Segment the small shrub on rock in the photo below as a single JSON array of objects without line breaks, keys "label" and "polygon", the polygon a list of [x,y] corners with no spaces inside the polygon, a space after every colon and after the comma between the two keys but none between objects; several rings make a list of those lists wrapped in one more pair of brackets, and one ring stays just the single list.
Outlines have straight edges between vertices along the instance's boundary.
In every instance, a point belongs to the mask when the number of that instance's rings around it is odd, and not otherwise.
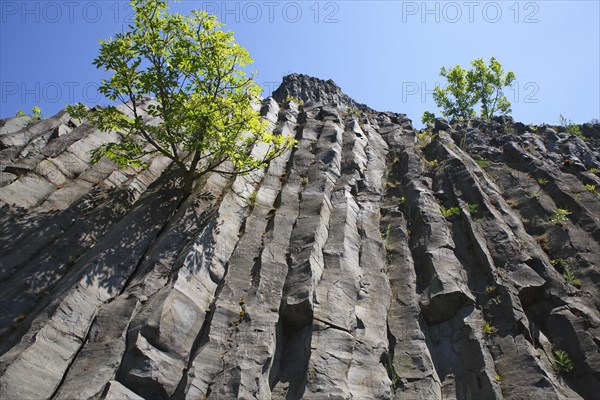
[{"label": "small shrub on rock", "polygon": [[568,353],[562,350],[554,350],[554,360],[552,361],[553,369],[560,374],[565,374],[571,371],[574,367],[573,363],[568,354]]}]

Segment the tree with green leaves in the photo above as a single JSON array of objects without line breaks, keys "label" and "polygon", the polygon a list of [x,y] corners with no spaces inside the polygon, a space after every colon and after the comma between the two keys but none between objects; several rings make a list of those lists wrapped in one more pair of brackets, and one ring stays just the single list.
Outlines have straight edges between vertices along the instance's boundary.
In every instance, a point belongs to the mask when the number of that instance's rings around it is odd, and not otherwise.
[{"label": "tree with green leaves", "polygon": [[[144,157],[150,154],[160,154],[172,160],[182,173],[182,187],[187,196],[191,194],[195,177],[210,172],[233,174],[243,174],[267,166],[269,162],[295,143],[294,137],[277,135],[268,130],[268,125],[251,106],[260,100],[261,89],[254,79],[254,74],[247,76],[243,69],[253,62],[248,52],[235,42],[232,32],[224,31],[216,17],[203,11],[195,10],[188,16],[169,13],[167,0],[131,0],[134,13],[133,22],[128,31],[102,41],[99,53],[93,64],[113,74],[109,79],[101,80],[100,91],[110,101],[125,104],[127,113],[113,105],[88,109],[81,104],[69,107],[68,111],[76,118],[84,118],[104,131],[118,131],[124,139],[117,143],[107,143],[92,151],[92,162],[97,162],[103,157],[113,160],[121,167],[145,167]],[[269,148],[260,159],[251,154],[252,148],[262,143]],[[223,168],[228,162],[232,168]]]},{"label": "tree with green leaves", "polygon": [[[481,108],[480,117],[484,119],[491,119],[497,111],[507,116],[511,111],[511,105],[504,94],[503,89],[515,82],[515,76],[513,72],[505,73],[500,63],[493,56],[487,66],[483,59],[477,59],[470,62],[473,68],[469,70],[465,69],[458,65],[450,69],[445,67],[441,68],[440,76],[446,78],[447,84],[443,87],[436,85],[433,95],[435,103],[442,111],[442,115],[447,118],[468,121],[477,115],[475,108],[479,103]],[[435,119],[434,114],[426,111],[423,116],[422,121],[426,123]]]},{"label": "tree with green leaves", "polygon": [[493,57],[489,61],[489,66],[486,66],[482,58],[472,61],[473,69],[469,71],[469,75],[468,79],[475,94],[476,98],[481,103],[481,117],[485,119],[491,119],[497,111],[503,115],[507,115],[511,113],[511,105],[503,92],[503,88],[511,85],[516,80],[514,72],[505,73],[500,63]]},{"label": "tree with green leaves", "polygon": [[433,96],[434,100],[438,106],[443,110],[442,113],[445,117],[454,118],[461,120],[469,120],[475,116],[475,112],[473,108],[477,102],[477,97],[472,88],[472,81],[471,83],[472,74],[458,65],[449,70],[445,67],[441,67],[440,76],[446,78],[448,84],[443,88],[436,84]]}]

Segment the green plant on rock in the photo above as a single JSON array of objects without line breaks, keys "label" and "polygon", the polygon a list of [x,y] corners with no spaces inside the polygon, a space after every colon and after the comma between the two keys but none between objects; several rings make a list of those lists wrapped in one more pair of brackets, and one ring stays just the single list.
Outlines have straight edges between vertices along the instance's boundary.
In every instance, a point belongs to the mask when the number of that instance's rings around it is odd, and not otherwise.
[{"label": "green plant on rock", "polygon": [[287,103],[293,102],[301,106],[305,103],[302,102],[304,101],[300,99],[290,95],[289,95],[285,98],[284,102]]},{"label": "green plant on rock", "polygon": [[563,275],[564,279],[565,278],[566,282],[576,287],[580,287],[581,285],[581,281],[577,277],[574,272],[569,266],[565,266],[564,268]]},{"label": "green plant on rock", "polygon": [[559,124],[565,128],[567,133],[578,137],[585,140],[585,138],[582,134],[578,125],[574,124],[572,120],[568,119],[561,114],[559,117]]},{"label": "green plant on rock", "polygon": [[473,204],[469,203],[468,205],[467,203],[467,208],[470,214],[472,215],[476,214],[479,205],[477,204]]},{"label": "green plant on rock", "polygon": [[553,265],[555,267],[563,267],[568,265],[568,261],[562,258],[556,258],[550,260],[551,265]]},{"label": "green plant on rock", "polygon": [[386,363],[385,367],[391,382],[392,388],[394,390],[396,390],[400,382],[400,378],[397,373],[394,366],[393,359],[392,355],[388,353],[387,355],[386,353]]},{"label": "green plant on rock", "polygon": [[484,334],[488,336],[492,336],[496,334],[497,332],[497,328],[487,321],[484,321],[483,325],[482,323],[482,330]]},{"label": "green plant on rock", "polygon": [[594,174],[598,172],[598,169],[596,167],[592,167],[588,169],[588,171]]},{"label": "green plant on rock", "polygon": [[40,107],[36,106],[34,106],[32,110],[32,116],[33,118],[38,120],[42,118],[42,111]]},{"label": "green plant on rock", "polygon": [[453,207],[446,209],[445,207],[441,207],[441,211],[443,216],[446,218],[450,218],[455,215],[459,215],[460,213],[460,209],[457,207]]},{"label": "green plant on rock", "polygon": [[549,221],[553,224],[557,225],[561,225],[567,222],[568,220],[568,215],[572,214],[568,210],[560,208],[556,208],[553,212],[549,219]]},{"label": "green plant on rock", "polygon": [[437,168],[439,164],[439,161],[436,159],[429,161],[429,166],[433,169]]},{"label": "green plant on rock", "polygon": [[486,286],[485,291],[486,294],[490,295],[494,294],[497,290],[497,289],[496,285],[489,285],[491,286]]},{"label": "green plant on rock", "polygon": [[391,229],[391,224],[388,224],[386,229],[384,233],[382,233],[382,238],[387,241],[390,235]]},{"label": "green plant on rock", "polygon": [[16,117],[21,117],[26,115],[23,111],[22,109],[19,109],[16,114]]},{"label": "green plant on rock", "polygon": [[258,195],[258,191],[254,191],[249,197],[248,201],[249,205],[253,207],[256,206],[257,202]]},{"label": "green plant on rock", "polygon": [[[89,109],[80,104],[66,108],[73,118],[86,119],[101,130],[121,132],[123,138],[119,143],[105,143],[92,151],[92,162],[97,162],[103,157],[113,160],[120,167],[146,167],[145,155],[160,155],[170,159],[181,174],[183,193],[190,195],[196,177],[210,172],[240,175],[263,168],[295,143],[294,137],[273,134],[268,128],[268,124],[252,106],[260,101],[261,87],[245,71],[252,61],[249,53],[235,41],[232,33],[224,30],[215,16],[203,11],[193,10],[189,16],[169,13],[167,0],[132,0],[133,22],[127,31],[100,42],[99,54],[92,64],[112,74],[109,78],[101,81],[98,91],[110,101],[124,104],[128,110],[124,112],[114,105]],[[253,155],[251,150],[261,143],[266,145],[266,151],[261,155]]]},{"label": "green plant on rock", "polygon": [[434,134],[431,130],[426,129],[417,133],[417,141],[418,145],[421,149],[425,147],[431,143],[435,135]]},{"label": "green plant on rock", "polygon": [[481,168],[485,169],[489,167],[489,161],[485,160],[475,160],[475,161]]},{"label": "green plant on rock", "polygon": [[554,358],[552,362],[553,368],[560,374],[565,374],[571,371],[574,367],[573,363],[568,354],[568,353],[562,350],[556,350],[552,353],[554,353]]},{"label": "green plant on rock", "polygon": [[591,184],[588,184],[584,185],[584,186],[586,190],[591,192],[595,192],[597,188],[596,185]]},{"label": "green plant on rock", "polygon": [[349,107],[346,112],[347,112],[347,115],[355,117],[359,117],[360,115],[360,110],[355,107]]},{"label": "green plant on rock", "polygon": [[[506,116],[511,113],[511,105],[503,92],[504,88],[512,85],[515,80],[514,72],[505,72],[498,61],[492,56],[488,66],[482,58],[471,61],[472,69],[468,70],[458,65],[450,69],[442,67],[439,75],[447,80],[447,84],[443,87],[436,85],[433,95],[434,100],[445,118],[468,121],[476,116],[475,106],[480,104],[480,116],[484,119],[491,119],[497,111]],[[428,122],[435,118],[434,113],[426,112],[421,119]]]},{"label": "green plant on rock", "polygon": [[544,186],[548,184],[549,182],[549,180],[545,178],[539,178],[538,177],[537,182],[540,186]]}]

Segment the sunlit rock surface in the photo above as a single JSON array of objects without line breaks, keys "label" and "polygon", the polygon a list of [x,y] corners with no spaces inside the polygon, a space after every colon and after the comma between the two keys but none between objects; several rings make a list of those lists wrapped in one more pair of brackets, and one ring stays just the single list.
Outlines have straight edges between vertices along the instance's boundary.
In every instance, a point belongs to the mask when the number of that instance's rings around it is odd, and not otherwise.
[{"label": "sunlit rock surface", "polygon": [[[264,99],[261,111],[276,133],[294,135],[299,143],[264,170],[243,176],[210,175],[197,182],[193,195],[183,199],[175,169],[167,158],[148,158],[148,170],[118,169],[108,160],[91,165],[89,151],[102,143],[121,140],[119,133],[103,133],[63,112],[39,122],[23,116],[0,121],[0,220],[0,398],[5,399],[375,399],[597,399],[600,392],[600,177],[600,125],[581,126],[585,140],[545,126],[532,127],[503,118],[461,126],[438,121],[430,135],[415,131],[406,115],[375,111],[343,94],[335,83],[301,75],[289,75],[272,97]],[[575,368],[560,375],[553,366],[556,350],[566,351]],[[558,208],[570,211],[563,221],[551,221]]]}]

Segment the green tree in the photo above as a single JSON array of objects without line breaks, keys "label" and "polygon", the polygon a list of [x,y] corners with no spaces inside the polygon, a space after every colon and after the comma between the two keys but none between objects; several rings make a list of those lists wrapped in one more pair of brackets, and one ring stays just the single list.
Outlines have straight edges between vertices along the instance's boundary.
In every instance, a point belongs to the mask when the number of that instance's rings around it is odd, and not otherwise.
[{"label": "green tree", "polygon": [[491,119],[496,111],[506,115],[511,113],[511,105],[503,92],[503,88],[511,85],[515,81],[515,76],[513,72],[505,73],[500,63],[493,56],[487,67],[482,59],[478,59],[471,62],[474,69],[470,70],[467,78],[474,93],[476,98],[481,103],[481,117],[485,119]]},{"label": "green tree", "polygon": [[[99,90],[109,100],[125,104],[129,112],[123,113],[114,105],[86,109],[81,103],[67,109],[76,118],[85,118],[103,131],[117,131],[123,134],[123,140],[118,143],[107,143],[92,151],[92,162],[98,162],[103,156],[113,160],[121,167],[145,166],[141,158],[149,154],[160,154],[172,160],[182,173],[182,187],[187,196],[191,193],[195,177],[209,172],[242,174],[265,167],[269,162],[295,143],[293,137],[275,135],[267,129],[267,124],[252,107],[253,102],[259,101],[260,87],[243,69],[253,62],[248,52],[234,41],[232,32],[222,30],[222,25],[214,16],[195,9],[187,16],[169,13],[167,0],[131,0],[134,13],[133,22],[128,31],[102,41],[99,54],[93,63],[96,67],[112,73],[110,79],[102,79]],[[267,144],[268,148],[263,158],[251,156],[251,148],[261,143]],[[223,169],[225,162],[231,162],[233,169]],[[144,110],[151,118],[143,118]]]},{"label": "green tree", "polygon": [[[482,119],[490,119],[497,112],[504,114],[511,114],[511,105],[503,92],[503,88],[512,84],[516,78],[513,72],[505,73],[500,63],[493,56],[487,66],[483,59],[477,59],[470,62],[473,68],[469,70],[465,69],[458,65],[450,69],[442,67],[439,75],[447,79],[447,84],[443,87],[436,85],[433,95],[433,99],[441,110],[443,117],[467,121],[477,116],[475,108],[479,104],[481,108],[480,115]],[[434,118],[433,113],[425,112],[423,119],[430,120]]]},{"label": "green tree", "polygon": [[435,123],[435,114],[428,111],[425,111],[421,119],[422,123],[425,124],[431,123],[431,124]]},{"label": "green tree", "polygon": [[472,88],[472,84],[470,80],[472,75],[459,65],[449,70],[445,67],[441,67],[440,76],[446,78],[448,84],[443,88],[437,84],[433,94],[433,98],[437,106],[442,109],[442,114],[445,118],[464,120],[469,120],[475,116],[474,107],[478,100]]}]

